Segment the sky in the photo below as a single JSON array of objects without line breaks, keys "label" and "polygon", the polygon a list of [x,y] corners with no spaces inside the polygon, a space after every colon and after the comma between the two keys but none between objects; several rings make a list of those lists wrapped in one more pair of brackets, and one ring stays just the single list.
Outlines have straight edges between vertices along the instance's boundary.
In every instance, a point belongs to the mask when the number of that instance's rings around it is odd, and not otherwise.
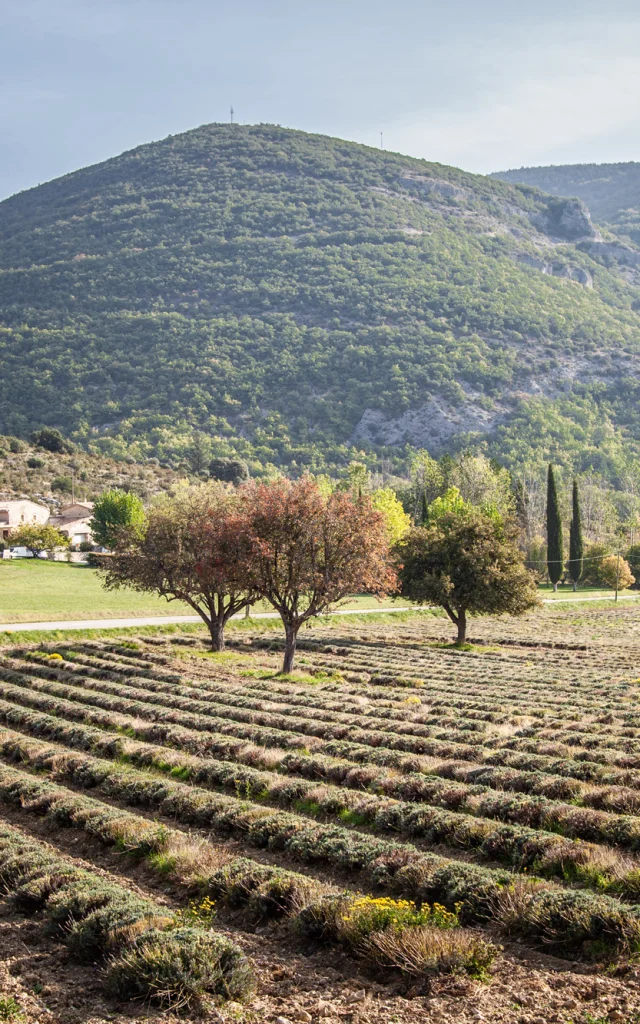
[{"label": "sky", "polygon": [[482,173],[526,165],[640,160],[640,4],[635,0],[539,0],[530,6],[511,0],[167,0],[0,0],[0,198],[139,145],[210,122],[229,120],[231,104],[240,123],[268,122],[366,143],[388,149]]}]

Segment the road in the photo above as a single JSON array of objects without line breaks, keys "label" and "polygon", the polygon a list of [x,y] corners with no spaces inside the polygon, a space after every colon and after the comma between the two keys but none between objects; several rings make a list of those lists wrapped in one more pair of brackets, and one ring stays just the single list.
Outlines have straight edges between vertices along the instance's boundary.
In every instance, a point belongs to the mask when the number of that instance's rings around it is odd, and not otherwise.
[{"label": "road", "polygon": [[[10,633],[19,632],[42,631],[133,628],[145,626],[160,626],[164,625],[198,623],[202,621],[199,616],[170,616],[165,616],[49,621],[44,622],[0,623],[0,632]],[[341,615],[391,614],[411,611],[420,612],[422,608],[397,607],[361,609],[340,609],[330,614]],[[569,597],[565,598],[543,599],[543,604],[573,603],[614,600],[614,597]],[[252,614],[252,620],[279,618],[278,613],[274,612]],[[619,595],[619,600],[639,600],[640,595]],[[242,614],[233,618],[243,618]]]}]

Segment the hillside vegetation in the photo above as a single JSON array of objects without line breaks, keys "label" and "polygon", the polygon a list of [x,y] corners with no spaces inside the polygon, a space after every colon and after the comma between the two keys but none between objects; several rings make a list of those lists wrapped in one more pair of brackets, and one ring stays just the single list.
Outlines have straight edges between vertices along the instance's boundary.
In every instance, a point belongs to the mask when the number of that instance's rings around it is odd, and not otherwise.
[{"label": "hillside vegetation", "polygon": [[[0,499],[27,497],[48,505],[54,510],[57,503],[65,504],[71,501],[72,496],[79,501],[93,501],[105,490],[116,488],[136,493],[146,502],[155,495],[168,490],[183,477],[167,467],[158,465],[156,459],[141,465],[132,460],[116,460],[77,449],[72,452],[50,452],[36,445],[22,442],[15,438],[0,437]],[[188,466],[182,466],[184,477],[188,476]]]},{"label": "hillside vegetation", "polygon": [[179,463],[198,434],[212,454],[246,457],[254,474],[266,466],[332,470],[362,452],[400,466],[410,445],[426,446],[435,454],[481,440],[508,465],[541,464],[550,457],[580,471],[592,467],[613,480],[625,473],[639,449],[640,253],[634,247],[600,241],[582,204],[444,166],[274,126],[209,125],[135,150],[0,202],[0,431],[23,436],[42,424],[55,425],[91,451]]},{"label": "hillside vegetation", "polygon": [[579,197],[587,206],[594,221],[606,226],[640,244],[640,162],[629,161],[621,163],[601,164],[584,164],[519,168],[497,173],[492,177],[508,182],[529,184],[554,195]]}]

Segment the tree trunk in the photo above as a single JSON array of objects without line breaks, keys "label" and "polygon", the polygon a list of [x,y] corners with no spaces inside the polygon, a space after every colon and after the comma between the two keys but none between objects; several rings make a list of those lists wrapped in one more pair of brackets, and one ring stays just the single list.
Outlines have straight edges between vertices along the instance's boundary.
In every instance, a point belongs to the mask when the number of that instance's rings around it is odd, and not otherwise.
[{"label": "tree trunk", "polygon": [[466,610],[460,610],[458,613],[457,629],[458,629],[456,644],[460,645],[466,643],[466,630],[467,626],[466,615]]},{"label": "tree trunk", "polygon": [[224,624],[221,620],[216,619],[212,619],[209,626],[211,637],[211,649],[215,652],[223,652],[225,647]]},{"label": "tree trunk", "polygon": [[556,581],[554,581],[553,586],[554,593],[557,592],[558,582]]},{"label": "tree trunk", "polygon": [[575,581],[573,581],[573,592],[575,593],[577,590],[577,582]]},{"label": "tree trunk", "polygon": [[282,674],[288,674],[292,672],[293,668],[296,649],[297,633],[297,628],[289,624],[285,624],[285,644]]}]

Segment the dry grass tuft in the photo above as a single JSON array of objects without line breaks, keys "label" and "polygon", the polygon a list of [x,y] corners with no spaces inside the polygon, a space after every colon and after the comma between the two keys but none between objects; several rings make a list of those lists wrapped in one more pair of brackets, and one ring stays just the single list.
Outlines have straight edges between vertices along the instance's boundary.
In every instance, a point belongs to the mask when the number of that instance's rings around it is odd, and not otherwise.
[{"label": "dry grass tuft", "polygon": [[410,976],[430,976],[443,973],[469,975],[476,978],[484,978],[499,952],[498,948],[469,929],[443,929],[426,925],[396,930],[388,929],[370,934],[361,944],[359,952],[362,956],[377,966],[389,969],[397,969]]}]

